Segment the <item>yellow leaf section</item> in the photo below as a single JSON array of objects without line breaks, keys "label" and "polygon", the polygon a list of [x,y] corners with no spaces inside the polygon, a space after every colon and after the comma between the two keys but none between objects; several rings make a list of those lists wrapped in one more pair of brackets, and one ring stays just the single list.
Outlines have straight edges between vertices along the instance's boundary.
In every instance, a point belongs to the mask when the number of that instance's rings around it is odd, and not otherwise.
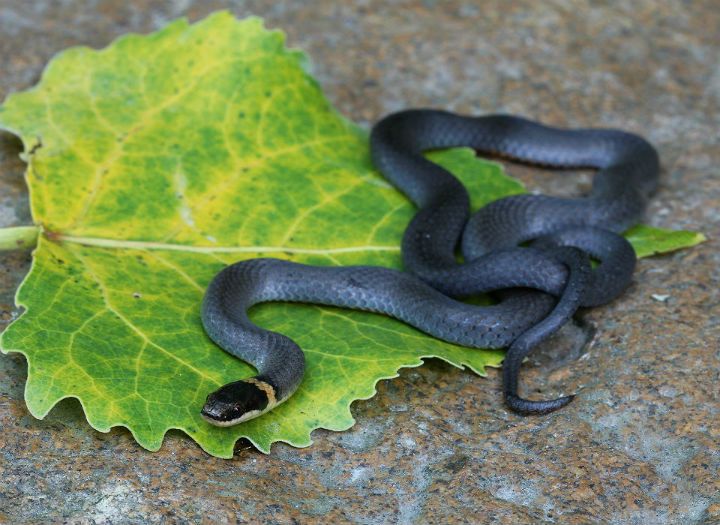
[{"label": "yellow leaf section", "polygon": [[[293,224],[302,238],[304,220],[315,208],[352,190],[353,185],[371,184],[359,177],[349,185],[342,164],[366,158],[366,133],[342,118],[319,95],[319,87],[299,66],[304,60],[299,53],[285,50],[283,33],[264,31],[260,19],[252,18],[239,23],[228,12],[221,12],[194,26],[181,19],[150,36],[127,35],[101,51],[75,47],[59,54],[48,66],[38,87],[7,98],[0,119],[23,138],[29,157],[28,175],[34,219],[52,233],[77,236],[223,246],[261,242],[272,245],[296,242],[287,224]],[[322,171],[323,185],[316,179]],[[318,204],[313,191],[322,196]]]}]

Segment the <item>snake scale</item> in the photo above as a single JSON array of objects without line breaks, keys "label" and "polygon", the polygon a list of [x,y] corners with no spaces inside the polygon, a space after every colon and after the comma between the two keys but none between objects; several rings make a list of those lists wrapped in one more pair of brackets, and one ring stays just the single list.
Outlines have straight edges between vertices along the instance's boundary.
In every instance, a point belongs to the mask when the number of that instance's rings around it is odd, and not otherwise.
[{"label": "snake scale", "polygon": [[[289,337],[257,327],[248,319],[247,310],[254,304],[267,301],[309,302],[377,312],[397,318],[439,339],[476,348],[509,347],[503,367],[503,387],[506,404],[518,413],[546,413],[567,404],[573,396],[543,401],[529,401],[518,396],[518,371],[525,355],[568,321],[579,306],[601,305],[618,296],[629,285],[635,265],[635,251],[619,233],[638,221],[658,181],[659,163],[655,149],[640,136],[614,129],[561,129],[510,115],[463,116],[439,110],[421,109],[397,112],[382,119],[372,128],[370,142],[372,159],[378,170],[419,208],[402,237],[402,259],[408,272],[373,266],[322,267],[274,259],[251,259],[232,264],[218,273],[207,288],[202,307],[203,324],[208,335],[226,351],[253,365],[259,373],[254,377],[229,383],[209,395],[201,415],[214,425],[227,426],[259,416],[290,397],[302,380],[305,368],[304,352]],[[452,174],[423,157],[426,150],[466,146],[482,153],[549,168],[596,168],[591,195],[574,199],[525,194],[492,201],[470,217],[470,199],[464,186]],[[474,306],[457,300],[483,292],[494,292],[500,302],[492,306]],[[454,251],[460,245],[464,262],[458,261]],[[600,261],[591,271],[590,257]]]}]

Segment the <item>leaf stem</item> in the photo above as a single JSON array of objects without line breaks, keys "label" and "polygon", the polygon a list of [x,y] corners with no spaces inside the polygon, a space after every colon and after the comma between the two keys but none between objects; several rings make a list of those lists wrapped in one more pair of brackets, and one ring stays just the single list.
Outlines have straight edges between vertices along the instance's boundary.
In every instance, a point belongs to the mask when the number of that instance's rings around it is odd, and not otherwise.
[{"label": "leaf stem", "polygon": [[19,249],[34,249],[37,243],[37,239],[41,231],[41,226],[21,226],[17,227],[0,228],[0,251],[5,251]]}]

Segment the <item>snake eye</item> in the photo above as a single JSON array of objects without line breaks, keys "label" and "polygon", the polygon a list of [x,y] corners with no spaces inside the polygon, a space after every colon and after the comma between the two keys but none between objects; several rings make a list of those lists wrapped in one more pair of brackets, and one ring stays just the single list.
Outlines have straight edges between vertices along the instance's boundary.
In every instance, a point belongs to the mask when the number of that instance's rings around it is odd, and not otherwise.
[{"label": "snake eye", "polygon": [[267,393],[253,382],[246,380],[242,380],[227,384],[209,395],[203,408],[201,414],[205,420],[217,426],[230,426],[260,415],[268,408],[269,401]]}]

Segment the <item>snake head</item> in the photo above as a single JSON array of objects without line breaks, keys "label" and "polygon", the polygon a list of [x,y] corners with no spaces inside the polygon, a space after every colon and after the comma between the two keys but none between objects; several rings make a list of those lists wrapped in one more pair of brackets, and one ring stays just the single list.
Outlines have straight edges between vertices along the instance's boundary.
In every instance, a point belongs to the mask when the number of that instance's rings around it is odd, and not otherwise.
[{"label": "snake head", "polygon": [[202,417],[211,424],[218,426],[230,426],[257,417],[275,406],[275,389],[267,382],[259,378],[250,378],[227,384],[208,395],[206,402],[201,412]]}]

